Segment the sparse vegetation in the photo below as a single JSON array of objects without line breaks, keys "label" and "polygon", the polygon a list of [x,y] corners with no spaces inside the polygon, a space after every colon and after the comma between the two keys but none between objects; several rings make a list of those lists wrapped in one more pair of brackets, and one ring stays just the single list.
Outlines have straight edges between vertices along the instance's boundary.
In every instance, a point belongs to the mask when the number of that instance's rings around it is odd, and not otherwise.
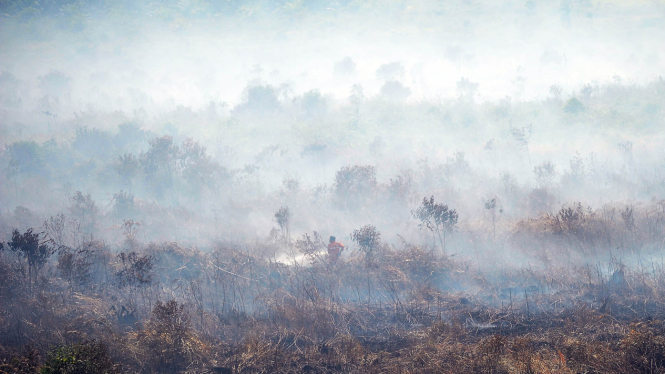
[{"label": "sparse vegetation", "polygon": [[455,209],[450,209],[447,205],[440,203],[435,203],[433,195],[430,199],[424,198],[420,207],[412,211],[412,215],[420,221],[420,226],[429,230],[439,239],[441,247],[444,252],[446,251],[446,238],[454,231],[458,221],[458,214]]},{"label": "sparse vegetation", "polygon": [[0,374],[115,373],[157,374],[342,373],[665,374],[665,95],[662,46],[664,7],[656,1],[351,1],[347,0],[103,1],[36,0],[0,2]]}]

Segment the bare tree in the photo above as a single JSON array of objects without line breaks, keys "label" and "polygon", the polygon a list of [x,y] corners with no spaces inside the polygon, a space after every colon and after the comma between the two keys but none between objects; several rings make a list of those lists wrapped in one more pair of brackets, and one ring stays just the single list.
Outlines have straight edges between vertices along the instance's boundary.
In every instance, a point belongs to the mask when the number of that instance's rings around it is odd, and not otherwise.
[{"label": "bare tree", "polygon": [[64,214],[61,214],[54,217],[52,215],[49,220],[45,221],[43,225],[44,234],[53,241],[56,245],[60,246],[64,245],[64,242],[66,234],[66,222]]}]

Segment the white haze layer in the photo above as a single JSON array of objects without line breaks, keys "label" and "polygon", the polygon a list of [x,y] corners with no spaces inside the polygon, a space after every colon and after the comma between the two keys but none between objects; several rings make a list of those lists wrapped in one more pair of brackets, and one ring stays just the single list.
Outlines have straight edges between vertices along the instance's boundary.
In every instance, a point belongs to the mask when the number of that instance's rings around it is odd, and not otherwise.
[{"label": "white haze layer", "polygon": [[[340,100],[348,97],[352,84],[361,84],[367,96],[377,95],[384,82],[374,73],[383,63],[398,62],[404,66],[404,75],[394,77],[412,90],[409,101],[434,100],[459,96],[458,83],[462,77],[479,84],[476,100],[498,100],[508,96],[518,100],[548,97],[551,85],[558,85],[568,95],[586,84],[618,78],[642,84],[661,75],[665,64],[663,4],[659,2],[456,2],[441,4],[422,2],[404,2],[368,4],[352,11],[330,8],[321,13],[299,16],[297,11],[248,17],[227,17],[177,18],[164,22],[156,17],[108,18],[91,15],[84,19],[85,30],[77,32],[62,31],[56,21],[40,20],[27,26],[9,22],[3,23],[0,69],[11,72],[30,88],[33,101],[39,98],[37,77],[58,69],[73,78],[70,107],[80,109],[130,112],[142,108],[152,114],[179,104],[199,110],[211,102],[224,102],[232,107],[240,101],[248,81],[256,80],[275,85],[289,84],[289,95],[297,95],[315,88]],[[334,64],[349,56],[356,64],[355,72],[335,75]]]},{"label": "white haze layer", "polygon": [[[13,15],[0,18],[0,72],[16,78],[1,82],[0,142],[6,146],[21,140],[49,141],[69,145],[82,125],[115,134],[120,124],[132,121],[155,137],[167,134],[179,145],[188,137],[202,143],[216,162],[234,172],[234,191],[214,190],[198,200],[175,188],[159,202],[137,178],[133,189],[138,205],[155,210],[144,214],[144,240],[181,240],[196,244],[208,239],[263,239],[275,225],[274,212],[286,204],[294,211],[293,237],[315,230],[345,238],[353,230],[371,222],[390,240],[397,242],[397,234],[415,242],[426,236],[409,213],[428,195],[457,209],[466,228],[483,221],[483,199],[501,195],[506,209],[505,225],[512,220],[556,211],[563,205],[581,201],[597,209],[606,203],[662,200],[665,187],[662,74],[665,70],[665,3],[657,1],[563,1],[381,1],[334,3],[314,11],[300,1],[270,7],[268,2],[249,2],[232,14],[218,14],[206,8],[207,2],[149,3],[123,3],[101,13],[71,6],[54,15]],[[11,217],[16,207],[25,206],[45,217],[68,209],[64,186],[90,193],[103,214],[112,215],[113,197],[121,188],[111,159],[100,161],[86,178],[53,180],[49,187],[25,177],[26,188],[2,185],[0,201],[4,217]],[[316,194],[322,189],[331,196],[336,170],[354,164],[375,166],[381,189],[399,175],[407,177],[412,171],[415,181],[405,206],[380,205],[375,211],[348,212]],[[280,110],[257,116],[258,106],[244,110],[249,87],[270,86],[276,91]],[[546,210],[526,209],[522,203],[535,188],[549,189],[553,200]],[[574,186],[559,184],[571,173],[574,160],[584,163],[584,182]],[[326,110],[308,115],[304,97],[317,90]],[[556,164],[556,173],[548,181],[536,180],[533,168],[546,162]],[[528,151],[515,139],[514,131],[531,128]],[[515,201],[509,203],[502,175],[514,177]],[[430,179],[426,172],[442,169],[442,165],[451,169],[445,181]],[[393,80],[407,88],[392,96],[381,90]],[[63,84],[44,85],[43,80],[55,71],[66,78]],[[578,98],[588,110],[572,114],[563,109]],[[284,181],[298,180],[300,190],[281,195]],[[149,147],[145,141],[130,152],[138,156]],[[457,249],[472,251],[460,234]],[[245,165],[257,165],[257,173],[246,172]],[[470,169],[456,173],[454,168],[467,163]]]}]

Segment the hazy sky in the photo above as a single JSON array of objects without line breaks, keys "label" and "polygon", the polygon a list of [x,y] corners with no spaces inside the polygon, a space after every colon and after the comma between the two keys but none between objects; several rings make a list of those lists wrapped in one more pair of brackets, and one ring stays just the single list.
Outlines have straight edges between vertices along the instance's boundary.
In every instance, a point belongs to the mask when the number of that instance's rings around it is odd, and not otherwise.
[{"label": "hazy sky", "polygon": [[[14,17],[1,28],[0,70],[10,72],[27,84],[34,100],[39,98],[37,77],[58,69],[71,78],[71,99],[81,108],[131,111],[142,106],[147,110],[179,105],[201,108],[211,101],[238,104],[249,81],[289,86],[289,93],[295,95],[314,89],[341,99],[348,97],[352,84],[361,84],[368,96],[378,94],[386,78],[375,74],[384,63],[399,62],[404,73],[390,76],[411,90],[410,100],[449,98],[459,95],[457,83],[463,78],[478,84],[476,100],[545,98],[553,85],[559,85],[568,96],[586,84],[610,81],[616,77],[626,81],[644,83],[660,75],[665,67],[663,3],[658,1],[628,2],[563,1],[559,2],[532,1],[492,2],[471,1],[446,3],[420,1],[328,6],[315,12],[286,6],[270,12],[253,13],[251,7],[232,16],[210,15],[194,17],[197,2],[181,3],[169,15],[127,11],[126,17],[82,11],[65,19],[63,15],[21,23]],[[355,70],[342,74],[335,72],[335,64],[348,56],[355,64]]]}]

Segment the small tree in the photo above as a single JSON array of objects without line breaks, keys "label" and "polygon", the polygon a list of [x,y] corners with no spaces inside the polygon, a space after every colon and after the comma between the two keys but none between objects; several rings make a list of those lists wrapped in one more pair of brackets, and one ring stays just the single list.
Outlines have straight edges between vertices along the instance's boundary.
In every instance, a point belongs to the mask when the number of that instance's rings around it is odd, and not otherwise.
[{"label": "small tree", "polygon": [[164,193],[172,187],[176,176],[178,159],[180,152],[179,146],[175,145],[171,136],[166,135],[154,138],[148,141],[150,146],[148,150],[140,154],[138,161],[143,171],[146,180],[158,197],[163,197]]},{"label": "small tree", "polygon": [[497,198],[493,198],[484,202],[484,212],[483,212],[485,219],[489,221],[492,225],[493,233],[493,243],[496,239],[496,224],[500,219],[503,213],[503,209],[500,202]]},{"label": "small tree", "polygon": [[546,161],[539,165],[538,165],[533,169],[536,176],[536,180],[538,184],[541,188],[545,188],[551,185],[556,175],[556,168],[554,164],[550,161]]},{"label": "small tree", "polygon": [[288,207],[281,207],[275,214],[274,216],[282,232],[283,239],[287,244],[291,243],[290,230],[292,214]]},{"label": "small tree", "polygon": [[[374,258],[376,252],[380,246],[380,233],[373,225],[367,225],[357,230],[354,230],[351,235],[352,240],[360,246],[360,250],[364,253],[366,262],[365,266],[369,269],[372,265]],[[367,297],[368,307],[371,302],[372,291],[372,284],[370,278],[372,271],[366,271],[367,279],[367,291],[368,299]]]},{"label": "small tree", "polygon": [[117,160],[114,166],[115,170],[120,177],[123,185],[130,189],[132,187],[135,176],[139,174],[140,168],[139,161],[136,156],[131,153],[126,154],[118,156]]},{"label": "small tree", "polygon": [[140,243],[137,238],[138,231],[141,225],[141,222],[136,222],[131,219],[129,220],[124,220],[122,225],[123,231],[123,235],[125,236],[124,245],[125,248],[131,251],[135,251],[138,247]]},{"label": "small tree", "polygon": [[585,109],[585,107],[582,102],[575,97],[573,97],[567,101],[564,107],[564,112],[568,113],[569,114],[577,114],[582,113]]},{"label": "small tree", "polygon": [[225,169],[213,161],[207,153],[206,148],[192,139],[188,138],[183,141],[180,149],[178,163],[180,169],[180,173],[183,179],[190,188],[191,193],[195,196],[199,195],[204,187],[214,188],[216,177],[225,175]]},{"label": "small tree", "polygon": [[14,229],[12,233],[12,240],[6,244],[8,248],[19,256],[26,259],[28,264],[28,279],[30,286],[36,281],[37,274],[43,267],[51,256],[55,252],[56,248],[51,241],[40,240],[38,233],[33,233],[33,229],[29,229],[22,235],[18,230]]},{"label": "small tree", "polygon": [[532,133],[532,123],[527,126],[519,129],[513,128],[510,130],[511,134],[518,144],[520,148],[526,151],[528,159],[529,164],[531,167],[531,162],[529,148],[529,143]]},{"label": "small tree", "polygon": [[447,235],[453,232],[458,221],[458,214],[455,209],[450,209],[447,205],[440,203],[435,203],[433,195],[430,199],[424,198],[421,206],[412,211],[412,215],[421,222],[419,226],[421,227],[425,227],[438,237],[443,251],[446,252],[446,245]]},{"label": "small tree", "polygon": [[76,191],[70,199],[71,205],[69,209],[72,214],[81,224],[85,234],[91,235],[94,229],[98,210],[94,201],[92,198],[90,193],[84,194],[80,191]]},{"label": "small tree", "polygon": [[367,225],[357,230],[354,230],[351,235],[352,240],[357,243],[360,247],[361,252],[363,252],[365,256],[367,266],[369,267],[378,248],[380,244],[380,238],[381,234],[373,225]]},{"label": "small tree", "polygon": [[130,217],[134,214],[135,201],[134,203],[134,194],[127,192],[125,192],[121,189],[119,193],[113,193],[113,212],[116,217],[124,219]]}]

